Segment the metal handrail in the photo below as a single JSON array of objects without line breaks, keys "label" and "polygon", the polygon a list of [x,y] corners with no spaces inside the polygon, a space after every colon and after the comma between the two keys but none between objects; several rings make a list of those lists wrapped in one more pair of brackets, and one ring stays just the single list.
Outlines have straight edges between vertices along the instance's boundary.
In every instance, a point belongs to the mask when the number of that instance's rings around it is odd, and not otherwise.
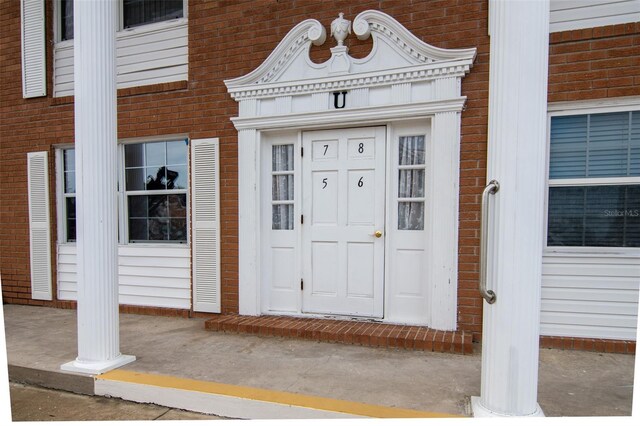
[{"label": "metal handrail", "polygon": [[488,195],[498,193],[500,186],[497,180],[491,180],[487,186],[483,189],[481,204],[481,221],[480,238],[481,242],[480,259],[480,274],[479,289],[482,296],[490,305],[496,302],[496,296],[495,292],[486,288],[487,262],[487,244],[488,212]]}]

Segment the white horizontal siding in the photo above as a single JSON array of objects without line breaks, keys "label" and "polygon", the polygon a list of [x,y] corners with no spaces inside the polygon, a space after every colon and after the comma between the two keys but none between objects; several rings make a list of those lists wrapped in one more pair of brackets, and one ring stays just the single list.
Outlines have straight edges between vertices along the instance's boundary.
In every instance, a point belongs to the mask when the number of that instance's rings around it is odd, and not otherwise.
[{"label": "white horizontal siding", "polygon": [[640,255],[545,254],[543,260],[541,317],[541,335],[612,339],[636,340],[636,335],[639,291],[640,285]]},{"label": "white horizontal siding", "polygon": [[611,25],[634,22],[640,21],[640,0],[551,0],[550,5],[550,32],[556,32]]},{"label": "white horizontal siding", "polygon": [[[186,309],[190,309],[191,305],[190,252],[188,247],[173,247],[125,245],[118,248],[119,280],[119,304]],[[72,244],[58,245],[58,266],[57,270],[58,286],[58,299],[63,300],[77,300],[76,246]]]},{"label": "white horizontal siding", "polygon": [[[188,79],[188,27],[186,18],[173,21],[147,25],[128,30],[118,31],[117,36],[117,88],[123,88],[186,80]],[[74,77],[73,40],[57,43],[54,48],[54,96],[59,97],[73,95],[73,81]]]}]

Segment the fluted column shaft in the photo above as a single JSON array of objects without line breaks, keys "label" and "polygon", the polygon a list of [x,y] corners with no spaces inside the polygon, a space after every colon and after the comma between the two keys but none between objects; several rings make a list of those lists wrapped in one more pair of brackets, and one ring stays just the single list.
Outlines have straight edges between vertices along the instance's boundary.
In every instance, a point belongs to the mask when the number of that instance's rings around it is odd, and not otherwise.
[{"label": "fluted column shaft", "polygon": [[118,292],[117,189],[117,116],[116,91],[116,34],[118,11],[116,1],[106,0],[74,1],[74,84],[75,108],[76,187],[78,291],[77,297],[78,333],[78,357],[74,362],[63,365],[63,369],[99,373],[131,361],[132,357],[121,356],[119,346]]},{"label": "fluted column shaft", "polygon": [[487,182],[495,178],[501,187],[497,193],[489,196],[491,208],[487,257],[487,287],[496,293],[497,299],[494,304],[484,303],[482,351],[481,396],[473,402],[474,415],[521,416],[542,415],[537,399],[540,300],[545,179],[546,130],[549,23],[549,2],[544,0],[526,1],[490,0],[490,72]]}]

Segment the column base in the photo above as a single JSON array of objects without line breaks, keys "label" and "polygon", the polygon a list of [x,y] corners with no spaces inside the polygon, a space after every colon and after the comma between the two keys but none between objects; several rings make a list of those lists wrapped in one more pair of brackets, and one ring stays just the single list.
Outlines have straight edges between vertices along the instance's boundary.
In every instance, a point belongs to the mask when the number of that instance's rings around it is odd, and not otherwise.
[{"label": "column base", "polygon": [[532,413],[527,415],[523,415],[507,414],[494,412],[488,409],[482,405],[480,401],[480,397],[472,396],[471,399],[471,404],[472,416],[476,418],[481,417],[545,417],[545,416],[539,404],[536,404],[536,410]]},{"label": "column base", "polygon": [[60,368],[65,371],[95,375],[101,374],[120,367],[136,360],[136,356],[126,355],[119,355],[117,358],[102,362],[83,362],[76,359],[76,360],[63,364]]}]

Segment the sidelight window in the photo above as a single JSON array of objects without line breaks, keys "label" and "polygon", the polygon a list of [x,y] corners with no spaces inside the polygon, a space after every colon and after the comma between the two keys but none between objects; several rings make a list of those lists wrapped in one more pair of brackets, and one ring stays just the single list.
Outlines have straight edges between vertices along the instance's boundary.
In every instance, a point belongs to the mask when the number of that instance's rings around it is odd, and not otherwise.
[{"label": "sidelight window", "polygon": [[272,146],[272,230],[292,230],[294,221],[294,154],[293,144]]},{"label": "sidelight window", "polygon": [[417,136],[403,136],[399,138],[398,191],[398,230],[424,230],[425,183],[425,135]]}]

